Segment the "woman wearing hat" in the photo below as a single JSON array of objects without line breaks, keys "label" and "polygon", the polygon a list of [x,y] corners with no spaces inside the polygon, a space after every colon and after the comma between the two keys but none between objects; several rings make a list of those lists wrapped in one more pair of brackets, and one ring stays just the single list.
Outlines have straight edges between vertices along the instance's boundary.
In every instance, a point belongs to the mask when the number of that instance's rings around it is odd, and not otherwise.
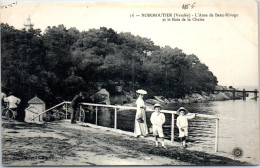
[{"label": "woman wearing hat", "polygon": [[188,135],[188,120],[193,118],[197,115],[195,114],[186,115],[188,114],[188,110],[183,107],[180,107],[177,111],[177,112],[179,116],[177,118],[177,122],[176,124],[179,129],[179,138],[180,138],[182,142],[182,146],[185,148],[187,146],[186,143],[186,139]]},{"label": "woman wearing hat", "polygon": [[143,136],[147,136],[148,132],[148,130],[146,120],[146,116],[145,111],[146,107],[143,98],[143,96],[148,93],[144,90],[140,90],[142,89],[136,91],[139,95],[138,99],[136,100],[137,108],[135,120],[135,124],[134,131],[135,137]]}]

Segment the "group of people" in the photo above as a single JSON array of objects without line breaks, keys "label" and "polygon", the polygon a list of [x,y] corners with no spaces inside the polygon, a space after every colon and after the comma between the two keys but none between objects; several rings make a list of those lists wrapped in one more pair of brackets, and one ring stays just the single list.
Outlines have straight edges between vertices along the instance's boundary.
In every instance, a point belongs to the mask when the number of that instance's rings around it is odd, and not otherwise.
[{"label": "group of people", "polygon": [[[135,124],[134,131],[135,137],[144,136],[144,137],[148,135],[148,129],[146,120],[146,116],[145,112],[146,108],[143,98],[145,94],[147,94],[148,93],[144,90],[140,90],[142,89],[136,91],[139,95],[137,100],[136,101],[137,108],[135,120]],[[158,138],[162,139],[161,140],[162,148],[166,148],[164,141],[164,136],[163,129],[162,127],[165,122],[165,115],[161,111],[162,108],[160,104],[156,103],[154,106],[154,111],[151,116],[150,120],[152,124],[152,131],[155,138],[155,147],[159,147]],[[188,114],[188,110],[183,107],[180,107],[177,111],[178,115],[176,124],[179,130],[179,137],[182,143],[183,148],[187,147],[186,142],[186,141],[188,134],[188,120],[193,118],[197,115],[195,114]]]}]

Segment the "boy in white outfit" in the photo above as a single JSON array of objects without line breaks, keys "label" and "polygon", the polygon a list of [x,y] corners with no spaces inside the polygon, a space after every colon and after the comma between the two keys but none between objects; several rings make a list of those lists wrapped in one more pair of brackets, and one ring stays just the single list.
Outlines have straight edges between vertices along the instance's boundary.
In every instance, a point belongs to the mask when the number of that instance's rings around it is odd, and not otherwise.
[{"label": "boy in white outfit", "polygon": [[164,114],[160,112],[161,108],[161,105],[157,103],[157,104],[154,105],[154,110],[156,111],[152,113],[150,120],[153,125],[153,134],[155,137],[156,148],[157,146],[158,148],[158,140],[157,142],[158,136],[159,136],[161,140],[162,146],[162,147],[166,149],[166,147],[164,143],[164,135],[163,131],[162,126],[165,122],[165,116]]},{"label": "boy in white outfit", "polygon": [[187,115],[188,113],[188,112],[184,107],[180,107],[177,111],[177,112],[179,115],[177,118],[177,122],[176,124],[179,129],[179,138],[180,138],[182,142],[182,146],[183,148],[187,147],[186,143],[186,139],[188,135],[188,119],[191,119],[195,117],[197,115],[195,114],[191,114]]}]

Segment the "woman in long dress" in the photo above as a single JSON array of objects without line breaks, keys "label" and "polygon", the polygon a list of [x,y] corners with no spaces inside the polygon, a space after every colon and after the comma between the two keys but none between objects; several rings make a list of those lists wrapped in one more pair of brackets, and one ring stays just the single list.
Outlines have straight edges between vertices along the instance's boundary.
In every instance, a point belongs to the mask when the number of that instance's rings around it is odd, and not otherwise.
[{"label": "woman in long dress", "polygon": [[146,120],[146,116],[145,111],[146,107],[143,99],[144,95],[148,93],[144,90],[138,90],[136,91],[139,95],[138,99],[136,100],[137,108],[135,120],[135,124],[134,131],[135,137],[143,136],[147,136],[148,134],[148,130]]}]

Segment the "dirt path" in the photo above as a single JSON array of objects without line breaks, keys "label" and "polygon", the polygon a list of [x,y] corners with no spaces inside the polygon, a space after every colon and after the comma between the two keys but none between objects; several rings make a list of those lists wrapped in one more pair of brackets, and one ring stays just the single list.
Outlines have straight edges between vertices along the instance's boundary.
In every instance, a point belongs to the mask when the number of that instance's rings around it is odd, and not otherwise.
[{"label": "dirt path", "polygon": [[10,122],[2,121],[2,162],[4,166],[56,166],[60,165],[64,166],[81,165],[248,165],[248,163],[238,161],[223,157],[196,151],[190,151],[187,149],[183,149],[178,146],[168,146],[168,149],[158,148],[154,148],[154,142],[147,138],[137,138],[124,134],[117,133],[99,128],[87,127],[89,126],[72,125],[67,121],[54,122],[43,125],[30,124],[19,122]]}]

